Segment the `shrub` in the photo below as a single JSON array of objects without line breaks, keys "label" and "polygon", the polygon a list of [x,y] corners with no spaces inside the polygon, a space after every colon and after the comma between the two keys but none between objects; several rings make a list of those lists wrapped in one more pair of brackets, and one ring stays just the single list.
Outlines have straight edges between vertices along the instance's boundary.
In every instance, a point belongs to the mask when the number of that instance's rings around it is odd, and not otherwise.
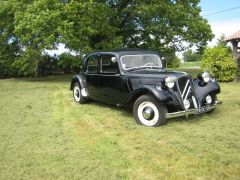
[{"label": "shrub", "polygon": [[228,48],[221,46],[217,46],[212,48],[207,48],[204,52],[202,60],[202,69],[211,73],[214,77],[220,81],[222,81],[226,82],[231,81],[235,78],[237,67],[236,63],[228,49]]},{"label": "shrub", "polygon": [[80,67],[82,63],[82,58],[79,56],[74,56],[70,54],[66,53],[62,53],[64,54],[61,54],[59,58],[58,65],[63,72],[66,73],[78,73],[80,71]]},{"label": "shrub", "polygon": [[165,56],[165,62],[163,63],[167,63],[163,66],[166,66],[168,68],[178,68],[180,65],[180,60],[175,54],[173,55],[169,55]]}]

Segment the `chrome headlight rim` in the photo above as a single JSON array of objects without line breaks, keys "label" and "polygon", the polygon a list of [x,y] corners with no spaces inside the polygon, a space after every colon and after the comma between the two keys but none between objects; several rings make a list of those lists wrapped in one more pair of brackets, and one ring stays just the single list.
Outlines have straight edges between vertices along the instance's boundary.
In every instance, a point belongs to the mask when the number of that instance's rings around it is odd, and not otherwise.
[{"label": "chrome headlight rim", "polygon": [[175,84],[176,80],[176,77],[170,76],[166,78],[165,79],[165,85],[169,88],[173,88]]},{"label": "chrome headlight rim", "polygon": [[201,75],[202,80],[206,83],[209,82],[211,77],[210,73],[206,72],[203,72]]},{"label": "chrome headlight rim", "polygon": [[205,99],[206,103],[210,105],[213,101],[212,96],[211,95],[207,95]]}]

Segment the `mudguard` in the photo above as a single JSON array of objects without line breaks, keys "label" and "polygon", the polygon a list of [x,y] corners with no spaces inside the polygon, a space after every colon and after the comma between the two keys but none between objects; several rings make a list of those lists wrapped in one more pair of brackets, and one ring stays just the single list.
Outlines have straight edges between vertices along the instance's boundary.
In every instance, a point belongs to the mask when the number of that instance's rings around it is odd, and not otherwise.
[{"label": "mudguard", "polygon": [[210,94],[212,95],[216,95],[216,94],[220,93],[220,87],[218,83],[218,82],[211,80],[209,82],[202,86],[200,81],[201,80],[197,79],[194,81],[195,91],[198,96],[199,100],[201,104],[205,101],[206,96]]},{"label": "mudguard", "polygon": [[130,94],[127,98],[127,100],[123,103],[126,104],[130,102],[134,102],[139,96],[146,94],[149,94],[156,98],[161,104],[166,104],[171,98],[170,93],[161,89],[160,90],[154,85],[144,85],[140,87],[139,87],[130,93]]},{"label": "mudguard", "polygon": [[81,88],[86,88],[87,87],[87,83],[86,78],[84,74],[77,74],[79,75],[74,75],[72,78],[70,89],[71,90],[73,90],[73,87],[74,83],[78,82],[80,84]]}]

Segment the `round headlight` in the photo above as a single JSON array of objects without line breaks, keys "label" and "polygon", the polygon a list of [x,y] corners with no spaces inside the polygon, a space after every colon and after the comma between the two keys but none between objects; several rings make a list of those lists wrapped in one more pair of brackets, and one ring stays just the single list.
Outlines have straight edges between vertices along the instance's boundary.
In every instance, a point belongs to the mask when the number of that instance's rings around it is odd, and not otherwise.
[{"label": "round headlight", "polygon": [[169,88],[173,88],[175,83],[176,79],[175,77],[167,77],[165,80],[165,85]]},{"label": "round headlight", "polygon": [[204,72],[203,74],[202,72],[202,78],[204,82],[209,82],[210,78],[210,74],[208,72]]},{"label": "round headlight", "polygon": [[212,98],[209,94],[206,98],[206,100],[207,104],[211,104],[212,102]]}]

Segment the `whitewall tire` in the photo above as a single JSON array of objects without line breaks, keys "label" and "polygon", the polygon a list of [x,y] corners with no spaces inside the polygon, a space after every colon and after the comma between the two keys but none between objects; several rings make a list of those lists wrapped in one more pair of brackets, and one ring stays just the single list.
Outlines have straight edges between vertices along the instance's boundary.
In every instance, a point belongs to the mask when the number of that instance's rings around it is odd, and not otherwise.
[{"label": "whitewall tire", "polygon": [[81,93],[81,88],[79,84],[80,83],[75,83],[73,87],[73,97],[75,101],[76,102],[81,104],[86,102],[86,97],[83,97]]},{"label": "whitewall tire", "polygon": [[148,95],[142,95],[144,96],[140,96],[135,102],[133,108],[133,113],[135,117],[136,122],[143,125],[153,127],[161,126],[166,124],[166,118],[165,118],[167,110],[165,106],[162,105],[158,102],[152,96]]}]

